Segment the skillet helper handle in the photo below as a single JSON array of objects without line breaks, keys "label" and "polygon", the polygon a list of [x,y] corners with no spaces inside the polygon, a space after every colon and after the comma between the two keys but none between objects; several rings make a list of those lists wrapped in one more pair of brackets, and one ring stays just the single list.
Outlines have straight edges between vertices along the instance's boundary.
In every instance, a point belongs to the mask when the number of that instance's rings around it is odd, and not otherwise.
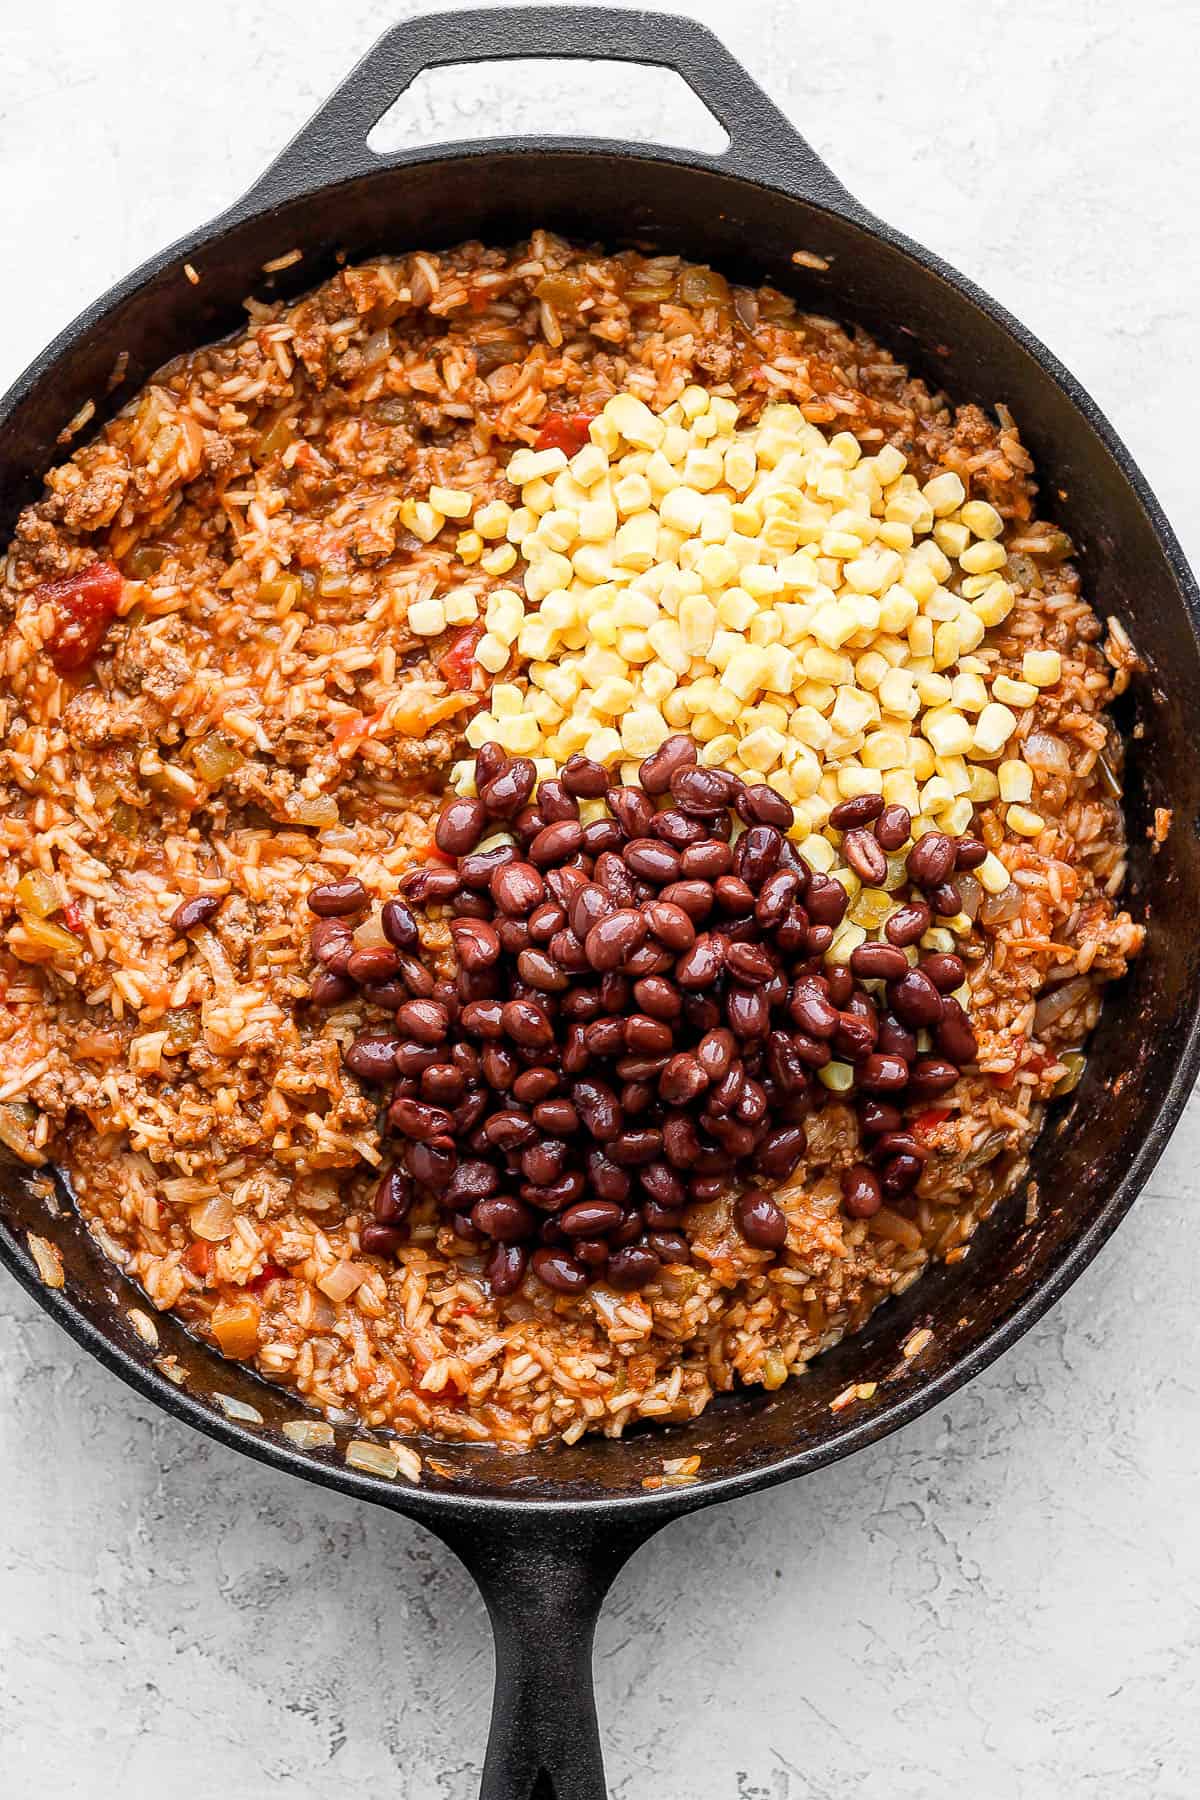
[{"label": "skillet helper handle", "polygon": [[531,1503],[526,1518],[447,1530],[440,1520],[434,1528],[466,1565],[480,1589],[490,1614],[495,1646],[495,1692],[479,1800],[606,1800],[607,1792],[593,1690],[592,1655],[594,1632],[605,1595],[623,1564],[658,1526],[645,1525],[618,1533],[551,1519]]},{"label": "skillet helper handle", "polygon": [[730,148],[719,156],[665,152],[673,158],[774,184],[802,198],[843,211],[858,212],[857,204],[815,152],[724,46],[703,24],[680,15],[619,8],[566,5],[492,8],[432,14],[399,23],[381,37],[233,209],[235,217],[286,202],[332,180],[351,180],[388,166],[390,158],[373,153],[366,142],[373,127],[421,72],[441,66],[519,59],[562,59],[627,62],[669,68],[683,79],[728,133]]}]

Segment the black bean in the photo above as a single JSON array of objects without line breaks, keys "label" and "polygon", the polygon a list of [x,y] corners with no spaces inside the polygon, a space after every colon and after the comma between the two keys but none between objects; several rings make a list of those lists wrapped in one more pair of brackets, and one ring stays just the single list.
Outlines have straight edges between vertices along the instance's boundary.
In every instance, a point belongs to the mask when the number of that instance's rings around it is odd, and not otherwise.
[{"label": "black bean", "polygon": [[732,874],[717,878],[713,886],[714,899],[720,910],[731,917],[746,916],[752,913],[755,905],[755,895],[753,890],[741,876]]},{"label": "black bean", "polygon": [[631,1176],[603,1152],[597,1149],[589,1152],[586,1160],[589,1181],[598,1198],[605,1201],[625,1202],[631,1188]]},{"label": "black bean", "polygon": [[543,992],[552,993],[564,990],[569,984],[569,976],[544,949],[532,948],[521,952],[517,959],[517,967],[520,979],[530,986]]},{"label": "black bean", "polygon": [[708,827],[705,822],[677,810],[668,808],[655,814],[651,820],[649,829],[652,836],[669,844],[682,854],[689,848],[700,845],[708,840]]},{"label": "black bean", "polygon": [[730,975],[740,981],[752,984],[761,984],[769,980],[775,971],[775,964],[766,949],[760,944],[752,942],[736,942],[728,945],[725,954],[725,965]]},{"label": "black bean", "polygon": [[885,1014],[880,1021],[876,1047],[882,1053],[898,1056],[910,1063],[916,1056],[916,1035],[891,1014]]},{"label": "black bean", "polygon": [[887,983],[887,997],[890,1008],[903,1023],[915,1029],[931,1027],[937,1024],[943,1014],[943,1004],[941,996],[929,977],[919,968],[908,968],[900,979]]},{"label": "black bean", "polygon": [[720,1025],[722,1016],[720,1006],[714,998],[695,992],[689,992],[683,996],[683,1018],[692,1031],[701,1035],[708,1031],[715,1029]]},{"label": "black bean", "polygon": [[854,981],[849,969],[842,965],[836,965],[827,969],[824,977],[829,998],[834,1005],[840,1008],[845,1007],[850,1000],[855,990]]},{"label": "black bean", "polygon": [[679,958],[675,966],[675,980],[682,989],[701,990],[711,987],[723,970],[725,958],[725,946],[723,938],[710,933],[704,933],[697,937],[691,946]]},{"label": "black bean", "polygon": [[360,1236],[360,1244],[363,1251],[368,1254],[384,1256],[395,1256],[406,1241],[406,1233],[395,1226],[373,1222],[363,1227]]},{"label": "black bean", "polygon": [[932,1057],[917,1058],[910,1071],[910,1085],[914,1098],[922,1099],[935,1097],[949,1090],[959,1078],[959,1069],[950,1061]]},{"label": "black bean", "polygon": [[395,1071],[404,1077],[420,1077],[428,1069],[443,1061],[444,1049],[436,1045],[408,1041],[399,1043],[394,1054]]},{"label": "black bean", "polygon": [[908,854],[906,865],[910,878],[924,889],[934,888],[945,882],[954,868],[956,859],[956,845],[953,839],[942,832],[933,831],[924,833]]},{"label": "black bean", "polygon": [[684,1183],[667,1161],[655,1161],[642,1168],[639,1179],[650,1200],[657,1208],[677,1210],[686,1204],[687,1192]]},{"label": "black bean", "polygon": [[708,882],[697,880],[683,880],[672,884],[662,889],[659,895],[659,902],[677,906],[685,912],[695,925],[703,922],[712,910],[714,903],[714,889]]},{"label": "black bean", "polygon": [[755,1166],[759,1172],[773,1179],[781,1179],[789,1175],[799,1162],[806,1148],[806,1133],[801,1125],[782,1126],[770,1132],[762,1139],[755,1152]]},{"label": "black bean", "polygon": [[557,1292],[566,1293],[577,1293],[587,1286],[588,1278],[586,1269],[572,1256],[561,1250],[545,1248],[534,1252],[532,1260],[534,1273],[548,1287]]},{"label": "black bean", "polygon": [[850,966],[852,974],[861,980],[879,979],[894,980],[901,978],[907,972],[908,964],[902,950],[892,945],[878,942],[869,942],[857,946],[851,953]]},{"label": "black bean", "polygon": [[951,993],[965,981],[965,964],[959,956],[951,953],[934,953],[923,957],[919,965],[921,970],[942,994]]},{"label": "black bean", "polygon": [[922,1172],[922,1161],[911,1153],[898,1153],[884,1164],[881,1176],[882,1188],[891,1196],[903,1194],[915,1186]]},{"label": "black bean", "polygon": [[406,1216],[412,1205],[413,1193],[411,1179],[399,1168],[392,1168],[381,1179],[376,1188],[373,1199],[373,1216],[379,1224],[396,1225]]},{"label": "black bean", "polygon": [[571,928],[577,938],[585,942],[590,930],[603,919],[611,915],[616,909],[614,901],[598,883],[585,883],[572,898],[569,910]]},{"label": "black bean", "polygon": [[443,1198],[445,1204],[452,1205],[459,1210],[470,1210],[476,1201],[484,1200],[497,1193],[500,1185],[500,1175],[491,1163],[478,1159],[467,1159],[459,1162],[444,1191]]},{"label": "black bean", "polygon": [[876,1046],[877,1028],[874,1022],[844,1012],[839,1015],[839,1024],[832,1041],[833,1048],[837,1055],[844,1060],[854,1061],[870,1052]]},{"label": "black bean", "polygon": [[779,1250],[787,1241],[787,1220],[782,1210],[766,1191],[760,1188],[749,1188],[739,1196],[736,1205],[737,1218],[742,1234],[752,1247],[768,1250]]},{"label": "black bean", "polygon": [[669,901],[660,900],[650,902],[645,906],[643,915],[655,939],[671,953],[678,954],[689,949],[695,941],[696,933],[691,919],[683,908]]},{"label": "black bean", "polygon": [[326,1007],[337,1005],[349,998],[355,991],[355,985],[348,976],[336,974],[327,969],[321,969],[314,975],[310,985],[308,998],[316,1005]]},{"label": "black bean", "polygon": [[589,966],[584,945],[572,930],[557,931],[550,939],[546,948],[554,961],[562,968],[574,974],[578,974],[588,970]]},{"label": "black bean", "polygon": [[524,757],[511,760],[479,790],[479,798],[490,817],[512,819],[527,805],[536,784],[537,772],[533,761]]},{"label": "black bean", "polygon": [[[533,1105],[533,1121],[539,1128],[555,1136],[568,1137],[579,1128],[580,1121],[577,1109],[571,1101],[564,1097],[550,1097]],[[535,1071],[540,1075],[550,1071]],[[518,1084],[514,1084],[514,1091]]]},{"label": "black bean", "polygon": [[656,1055],[661,1052],[670,1050],[673,1042],[673,1032],[668,1024],[645,1014],[634,1013],[625,1021],[625,1042],[630,1051]]},{"label": "black bean", "polygon": [[611,1159],[623,1167],[639,1167],[656,1160],[662,1151],[662,1133],[658,1129],[642,1128],[623,1130],[607,1144],[606,1152]]},{"label": "black bean", "polygon": [[633,787],[610,787],[607,791],[606,798],[609,808],[628,838],[641,838],[647,835],[654,816],[654,805],[640,789]]},{"label": "black bean", "polygon": [[871,1094],[895,1092],[905,1087],[908,1081],[909,1065],[899,1056],[886,1052],[876,1051],[866,1057],[855,1072],[856,1084],[865,1092]]},{"label": "black bean", "polygon": [[484,1128],[484,1134],[489,1144],[503,1151],[513,1150],[526,1145],[535,1140],[538,1134],[531,1120],[523,1113],[514,1110],[495,1113],[489,1118]]},{"label": "black bean", "polygon": [[496,1297],[504,1297],[516,1291],[524,1277],[527,1265],[527,1252],[520,1243],[497,1243],[485,1267],[485,1274],[492,1292]]},{"label": "black bean", "polygon": [[488,850],[471,852],[459,861],[458,876],[462,884],[476,891],[490,890],[490,885],[497,869],[517,863],[520,857],[516,848],[512,843],[501,843]]},{"label": "black bean", "polygon": [[670,777],[670,790],[677,803],[684,811],[702,816],[709,816],[720,812],[733,802],[741,786],[738,778],[723,770],[684,766],[675,770]]},{"label": "black bean", "polygon": [[561,1084],[559,1075],[552,1069],[536,1066],[522,1072],[513,1083],[513,1096],[523,1104],[534,1105],[556,1094]]},{"label": "black bean", "polygon": [[453,1140],[449,1135],[437,1135],[430,1139],[410,1142],[404,1149],[404,1160],[409,1173],[416,1182],[436,1193],[441,1192],[448,1183],[456,1166],[457,1156]]},{"label": "black bean", "polygon": [[603,1057],[619,1056],[624,1051],[626,1044],[626,1020],[612,1015],[600,1018],[585,1027],[584,1037],[589,1055]]},{"label": "black bean", "polygon": [[465,969],[476,970],[488,967],[497,962],[501,955],[501,941],[495,928],[485,920],[464,919],[451,922],[450,931],[460,965]]},{"label": "black bean", "polygon": [[389,1112],[389,1123],[404,1136],[419,1140],[428,1139],[449,1134],[452,1122],[449,1113],[443,1109],[412,1099],[403,1097],[393,1100]]},{"label": "black bean", "polygon": [[678,879],[680,871],[680,855],[670,844],[651,837],[633,839],[626,845],[623,856],[627,866],[637,876],[658,886],[663,886]]},{"label": "black bean", "polygon": [[899,851],[908,841],[911,831],[911,815],[908,809],[899,803],[885,805],[874,824],[874,834],[881,848],[889,854]]},{"label": "black bean", "polygon": [[843,831],[868,825],[882,814],[885,804],[881,795],[868,793],[851,797],[836,804],[830,812],[829,822],[835,830]]},{"label": "black bean", "polygon": [[490,890],[492,898],[501,912],[511,917],[525,916],[539,905],[545,892],[543,877],[529,862],[514,861],[495,869],[490,878]]},{"label": "black bean", "polygon": [[941,917],[954,918],[961,910],[961,899],[959,890],[952,880],[938,885],[929,891],[929,900],[935,914]]},{"label": "black bean", "polygon": [[397,951],[387,945],[367,947],[353,950],[346,961],[344,972],[360,984],[388,980],[401,969],[401,959]]},{"label": "black bean", "polygon": [[598,798],[606,792],[609,784],[608,772],[603,764],[576,753],[569,757],[563,769],[562,778],[563,784],[569,793],[583,798]]},{"label": "black bean", "polygon": [[463,1072],[451,1062],[437,1062],[426,1067],[420,1078],[420,1097],[428,1102],[456,1108],[467,1092],[467,1079]]},{"label": "black bean", "polygon": [[657,797],[664,794],[670,789],[672,777],[677,770],[694,765],[698,756],[695,742],[687,734],[675,734],[664,741],[659,748],[642,762],[639,769],[639,779],[646,793]]},{"label": "black bean", "polygon": [[902,1123],[902,1115],[899,1109],[886,1102],[868,1098],[860,1103],[859,1117],[862,1130],[869,1135],[877,1136],[900,1130]]},{"label": "black bean", "polygon": [[610,1285],[622,1291],[630,1291],[642,1288],[657,1277],[660,1271],[659,1258],[649,1246],[632,1243],[614,1251],[609,1257],[606,1279]]},{"label": "black bean", "polygon": [[[779,865],[784,840],[776,826],[757,824],[749,827],[738,840],[734,851],[733,872],[753,890],[757,890]],[[719,903],[722,898],[721,878],[717,879],[716,890]]]},{"label": "black bean", "polygon": [[633,996],[640,1009],[652,1018],[670,1023],[679,1018],[683,1004],[681,995],[671,982],[660,976],[648,976],[634,982]]},{"label": "black bean", "polygon": [[342,919],[320,919],[311,927],[309,935],[310,948],[313,956],[323,967],[335,974],[342,975],[347,973],[349,960],[355,949],[354,939],[350,929]]},{"label": "black bean", "polygon": [[821,1039],[831,1038],[838,1024],[838,1008],[830,1001],[827,981],[818,975],[799,976],[792,986],[787,1008],[792,1019],[809,1036]]},{"label": "black bean", "polygon": [[623,1215],[620,1203],[602,1200],[582,1201],[569,1208],[560,1215],[559,1222],[562,1229],[568,1236],[589,1238],[600,1237],[613,1230],[621,1224]]},{"label": "black bean", "polygon": [[577,894],[589,882],[589,872],[574,863],[550,869],[546,876],[546,885],[553,900],[569,916],[570,909]]},{"label": "black bean", "polygon": [[537,795],[537,806],[548,824],[571,820],[578,820],[580,812],[578,801],[560,779],[551,777],[541,781]]},{"label": "black bean", "polygon": [[705,1033],[696,1049],[696,1058],[707,1078],[714,1083],[721,1081],[727,1074],[734,1061],[737,1049],[737,1041],[728,1029],[718,1027]]},{"label": "black bean", "polygon": [[459,892],[461,884],[459,872],[445,867],[431,864],[410,870],[401,878],[401,885],[405,894],[413,901],[422,904],[447,902]]},{"label": "black bean", "polygon": [[482,835],[488,820],[488,810],[479,798],[460,796],[447,802],[442,809],[435,828],[434,839],[437,847],[447,855],[458,857],[473,849]]},{"label": "black bean", "polygon": [[849,1217],[858,1220],[870,1218],[880,1210],[882,1199],[879,1181],[874,1171],[865,1164],[859,1163],[844,1171],[841,1178],[842,1192],[842,1207]]},{"label": "black bean", "polygon": [[727,1024],[736,1037],[743,1040],[764,1036],[769,1027],[770,1011],[765,994],[759,989],[731,986],[725,995],[725,1015]]},{"label": "black bean", "polygon": [[493,1193],[479,1200],[471,1209],[471,1221],[477,1230],[501,1244],[515,1244],[530,1234],[534,1228],[535,1216],[529,1207],[517,1199]]},{"label": "black bean", "polygon": [[585,940],[585,948],[590,966],[602,972],[617,970],[630,954],[642,944],[646,935],[646,923],[641,912],[628,908],[621,908],[602,920],[590,929]]},{"label": "black bean", "polygon": [[986,843],[979,839],[970,837],[959,838],[955,847],[955,866],[957,870],[967,871],[975,869],[986,859],[988,852]]},{"label": "black bean", "polygon": [[887,877],[887,858],[882,847],[872,832],[861,828],[855,828],[845,833],[842,845],[842,851],[847,863],[867,887],[879,888]]},{"label": "black bean", "polygon": [[978,1051],[977,1039],[966,1012],[951,995],[943,999],[943,1016],[936,1029],[935,1037],[938,1050],[951,1061],[959,1066],[975,1062]]},{"label": "black bean", "polygon": [[585,856],[596,857],[605,852],[611,853],[619,851],[624,836],[615,820],[607,818],[599,818],[590,821],[584,827],[581,851]]},{"label": "black bean", "polygon": [[755,922],[762,931],[770,931],[781,923],[796,897],[800,884],[798,872],[791,868],[779,868],[765,878],[759,891],[755,906]]},{"label": "black bean", "polygon": [[519,1045],[533,1049],[547,1048],[554,1042],[554,1028],[543,1007],[528,999],[512,999],[502,1006],[502,1015],[505,1032]]},{"label": "black bean", "polygon": [[400,1042],[394,1034],[365,1033],[356,1037],[347,1048],[344,1055],[345,1066],[356,1076],[366,1082],[382,1084],[393,1081],[397,1072],[395,1058]]},{"label": "black bean", "polygon": [[547,1137],[535,1141],[522,1151],[520,1158],[521,1171],[528,1181],[540,1186],[548,1186],[558,1181],[566,1170],[568,1148],[565,1142],[556,1138]]},{"label": "black bean", "polygon": [[810,878],[805,896],[805,908],[813,924],[835,927],[841,923],[849,904],[846,889],[836,880],[826,875],[814,872]]},{"label": "black bean", "polygon": [[730,845],[714,838],[706,837],[684,849],[681,859],[681,875],[688,880],[713,881],[731,871],[733,863],[733,852]]},{"label": "black bean", "polygon": [[658,1090],[664,1101],[671,1107],[688,1105],[709,1086],[709,1079],[696,1055],[690,1052],[679,1052],[670,1058],[663,1069],[658,1081]]},{"label": "black bean", "polygon": [[903,905],[887,919],[884,929],[886,937],[891,944],[902,948],[914,943],[929,929],[931,922],[931,910],[924,900],[914,897]]},{"label": "black bean", "polygon": [[616,1138],[621,1128],[621,1113],[615,1094],[605,1082],[585,1078],[577,1081],[572,1088],[572,1097],[585,1128],[598,1142],[607,1143]]},{"label": "black bean", "polygon": [[577,820],[566,819],[555,823],[545,825],[535,836],[529,846],[529,860],[537,866],[544,868],[564,862],[579,852],[582,842],[582,827]]},{"label": "black bean", "polygon": [[467,1002],[462,1009],[459,1022],[465,1030],[473,1036],[489,1039],[502,1037],[504,1029],[502,1004],[499,1000],[490,998]]},{"label": "black bean", "polygon": [[786,799],[765,783],[755,783],[743,787],[735,796],[735,804],[738,815],[746,824],[776,827],[782,833],[788,831],[794,823],[794,809]]},{"label": "black bean", "polygon": [[396,1018],[398,1027],[410,1038],[419,1043],[435,1046],[445,1040],[449,1027],[449,1014],[445,1003],[432,999],[415,999],[405,1002],[397,1011]]},{"label": "black bean", "polygon": [[[352,914],[361,910],[368,904],[367,890],[357,878],[350,877],[339,881],[324,883],[311,889],[307,896],[307,904],[310,910],[319,917],[331,917]],[[215,897],[203,896],[207,899]]]}]

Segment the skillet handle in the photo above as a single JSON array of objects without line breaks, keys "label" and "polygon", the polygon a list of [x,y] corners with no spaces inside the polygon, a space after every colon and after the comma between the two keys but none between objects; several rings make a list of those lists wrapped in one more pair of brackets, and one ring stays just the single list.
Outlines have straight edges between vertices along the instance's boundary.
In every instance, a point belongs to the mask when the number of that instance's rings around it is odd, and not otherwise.
[{"label": "skillet handle", "polygon": [[553,1519],[531,1503],[524,1515],[464,1525],[423,1519],[465,1564],[482,1592],[491,1619],[495,1648],[495,1692],[479,1800],[606,1800],[607,1792],[593,1690],[592,1653],[594,1631],[605,1596],[624,1563],[659,1527],[659,1521],[615,1529]]},{"label": "skillet handle", "polygon": [[[662,156],[770,183],[808,201],[857,215],[861,209],[811,147],[724,46],[703,24],[680,15],[607,7],[565,5],[491,8],[428,15],[399,23],[382,36],[231,211],[234,218],[287,202],[333,180],[351,180],[386,167],[392,159],[375,154],[366,143],[371,129],[421,72],[435,67],[526,58],[632,62],[668,68],[680,76],[726,130],[731,144],[719,157],[664,150]],[[463,146],[476,155],[486,146]]]}]

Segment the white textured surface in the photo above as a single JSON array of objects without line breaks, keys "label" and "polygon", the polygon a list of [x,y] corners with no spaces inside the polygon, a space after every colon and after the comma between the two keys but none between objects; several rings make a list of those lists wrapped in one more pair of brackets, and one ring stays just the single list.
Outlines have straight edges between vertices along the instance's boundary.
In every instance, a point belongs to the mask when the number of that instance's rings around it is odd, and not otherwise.
[{"label": "white textured surface", "polygon": [[[1200,1572],[1195,1215],[1200,1114],[1194,1106],[1133,1216],[1071,1296],[994,1371],[897,1438],[805,1483],[679,1523],[639,1554],[614,1591],[599,1633],[597,1678],[613,1794],[621,1800],[1133,1800],[1194,1794],[1200,1756]],[[12,1285],[0,1284],[0,1789],[15,1800],[140,1800],[185,1789],[191,1800],[276,1792],[322,1800],[352,1784],[417,1800],[469,1800],[482,1755],[492,1657],[481,1609],[460,1567],[419,1529],[258,1469],[163,1420],[75,1350]],[[1200,265],[1195,219],[1200,159],[1194,80],[1200,25],[1186,0],[1132,10],[1118,0],[876,6],[709,0],[697,6],[865,202],[980,280],[1058,350],[1118,423],[1196,558],[1194,320]],[[0,19],[0,233],[9,263],[0,297],[0,386],[85,302],[127,268],[237,194],[382,27],[416,8],[389,0],[210,0],[205,4],[13,0]],[[653,81],[553,73],[489,118],[482,85],[465,71],[441,76],[405,117],[411,134],[569,127],[590,110],[616,134],[671,135],[695,112]]]}]

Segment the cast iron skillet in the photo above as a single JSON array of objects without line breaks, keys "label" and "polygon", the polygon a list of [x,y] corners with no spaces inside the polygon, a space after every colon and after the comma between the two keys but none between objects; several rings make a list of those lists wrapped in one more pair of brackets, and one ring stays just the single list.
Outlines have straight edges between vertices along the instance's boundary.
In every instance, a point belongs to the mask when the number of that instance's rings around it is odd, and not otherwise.
[{"label": "cast iron skillet", "polygon": [[[177,1355],[185,1384],[165,1380],[124,1316],[137,1293],[94,1249],[68,1204],[59,1213],[11,1171],[0,1173],[0,1257],[45,1310],[100,1361],[173,1416],[270,1465],[419,1519],[461,1557],[482,1588],[496,1633],[497,1688],[483,1786],[484,1800],[598,1800],[605,1790],[589,1670],[594,1624],[605,1592],[628,1555],[673,1516],[809,1472],[880,1438],[947,1396],[1022,1335],[1085,1268],[1142,1188],[1178,1117],[1200,1060],[1197,1025],[1200,768],[1193,725],[1200,714],[1200,599],[1179,547],[1138,469],[1093,400],[1019,323],[942,262],[866,213],[708,31],[683,17],[566,7],[465,12],[419,19],[389,31],[244,198],[210,226],[154,258],[89,308],[39,357],[0,404],[0,542],[60,454],[54,437],[88,398],[105,418],[167,358],[234,328],[245,293],[265,288],[260,265],[298,245],[306,255],[279,286],[294,294],[331,274],[335,257],[478,238],[503,244],[539,224],[610,245],[647,242],[798,293],[809,307],[862,323],[956,399],[1009,404],[1048,483],[1043,499],[1080,544],[1087,590],[1099,612],[1126,620],[1148,665],[1129,706],[1130,907],[1152,925],[1147,950],[1107,1002],[1081,1088],[1038,1145],[1034,1173],[1041,1202],[1030,1224],[1022,1191],[979,1233],[964,1264],[936,1269],[796,1383],[719,1402],[690,1425],[506,1458],[477,1447],[430,1446],[445,1474],[426,1467],[420,1486],[390,1484],[343,1467],[344,1431],[335,1450],[300,1454],[278,1430],[297,1404],[189,1338],[169,1315],[158,1320],[163,1352]],[[378,157],[365,144],[369,129],[422,69],[467,61],[556,56],[666,65],[681,75],[728,131],[732,147],[719,157],[605,141],[546,138],[459,144]],[[65,1258],[66,1286],[52,1291],[40,1283],[24,1242],[30,1228],[54,1239]],[[666,1456],[701,1455],[694,1485],[647,1490]],[[879,1382],[874,1401],[834,1413],[829,1402],[852,1380]],[[252,1402],[266,1422],[251,1428],[227,1420],[214,1393]],[[1146,830],[1158,806],[1172,808],[1175,828],[1154,854]],[[901,1345],[926,1323],[936,1334],[923,1355],[906,1362]],[[129,355],[123,383],[109,396],[105,386],[119,351]],[[825,272],[792,264],[797,248],[826,257]],[[182,275],[187,261],[202,273],[195,288]]]}]

